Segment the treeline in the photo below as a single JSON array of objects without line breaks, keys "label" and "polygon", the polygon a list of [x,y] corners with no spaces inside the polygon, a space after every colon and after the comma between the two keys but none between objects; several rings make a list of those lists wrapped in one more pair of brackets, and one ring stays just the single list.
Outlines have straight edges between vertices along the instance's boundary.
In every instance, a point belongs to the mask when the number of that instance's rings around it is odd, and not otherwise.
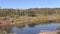
[{"label": "treeline", "polygon": [[33,17],[39,15],[54,15],[59,14],[60,16],[60,8],[31,8],[29,9],[0,9],[0,17],[12,16],[11,17],[18,15],[16,16],[32,16]]}]

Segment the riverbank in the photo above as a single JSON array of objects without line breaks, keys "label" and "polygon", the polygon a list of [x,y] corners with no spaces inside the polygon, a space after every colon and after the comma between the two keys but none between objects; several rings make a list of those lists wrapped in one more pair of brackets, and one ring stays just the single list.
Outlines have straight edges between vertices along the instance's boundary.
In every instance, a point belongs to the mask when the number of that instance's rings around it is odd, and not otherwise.
[{"label": "riverbank", "polygon": [[10,21],[14,23],[26,23],[37,22],[43,22],[41,23],[46,22],[50,22],[48,21],[56,22],[60,22],[60,15],[46,15],[48,16],[42,15],[38,15],[40,16],[32,17],[24,16],[20,16],[17,18],[12,18],[8,21]]},{"label": "riverbank", "polygon": [[45,30],[40,30],[42,31],[38,34],[60,34],[60,30],[51,31]]},{"label": "riverbank", "polygon": [[38,15],[40,16],[32,17],[24,16],[20,16],[16,18],[17,17],[8,18],[10,19],[6,18],[0,19],[0,23],[5,24],[12,24],[25,23],[33,23],[38,22],[42,23],[46,22],[44,23],[52,21],[55,22],[60,22],[60,15],[47,15],[49,16],[42,15]]}]

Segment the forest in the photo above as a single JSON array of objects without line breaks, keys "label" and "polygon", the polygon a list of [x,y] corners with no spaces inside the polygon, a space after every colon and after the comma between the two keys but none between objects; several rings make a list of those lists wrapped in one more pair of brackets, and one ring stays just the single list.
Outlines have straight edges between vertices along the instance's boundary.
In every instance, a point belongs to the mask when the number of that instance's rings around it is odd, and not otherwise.
[{"label": "forest", "polygon": [[9,17],[17,15],[18,16],[29,16],[33,17],[39,15],[53,15],[60,14],[60,8],[32,8],[28,9],[0,9],[0,17],[4,17],[11,16]]}]

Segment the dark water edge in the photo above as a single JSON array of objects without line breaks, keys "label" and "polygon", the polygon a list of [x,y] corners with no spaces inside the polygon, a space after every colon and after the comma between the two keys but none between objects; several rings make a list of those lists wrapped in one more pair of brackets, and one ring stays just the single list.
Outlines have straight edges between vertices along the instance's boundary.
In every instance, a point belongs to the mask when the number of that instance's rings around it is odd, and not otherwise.
[{"label": "dark water edge", "polygon": [[44,23],[46,22],[42,23],[37,23],[39,22],[35,23],[24,23],[16,24],[13,26],[9,25],[11,26],[0,26],[0,32],[4,34],[5,33],[6,34],[10,33],[15,34],[37,34],[42,30],[57,30],[60,23],[58,22],[50,22]]}]

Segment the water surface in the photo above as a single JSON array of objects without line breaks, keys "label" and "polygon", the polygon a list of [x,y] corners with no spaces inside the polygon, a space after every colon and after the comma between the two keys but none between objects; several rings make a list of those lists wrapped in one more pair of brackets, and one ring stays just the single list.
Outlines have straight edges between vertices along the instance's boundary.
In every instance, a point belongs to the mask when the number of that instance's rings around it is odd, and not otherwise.
[{"label": "water surface", "polygon": [[3,29],[2,28],[2,26],[0,30],[3,30],[4,28],[4,32],[5,31],[9,33],[10,33],[23,34],[37,34],[42,30],[57,30],[60,23],[56,23],[46,24],[39,24],[34,23],[30,24],[21,24],[13,26],[7,26],[3,27]]}]

